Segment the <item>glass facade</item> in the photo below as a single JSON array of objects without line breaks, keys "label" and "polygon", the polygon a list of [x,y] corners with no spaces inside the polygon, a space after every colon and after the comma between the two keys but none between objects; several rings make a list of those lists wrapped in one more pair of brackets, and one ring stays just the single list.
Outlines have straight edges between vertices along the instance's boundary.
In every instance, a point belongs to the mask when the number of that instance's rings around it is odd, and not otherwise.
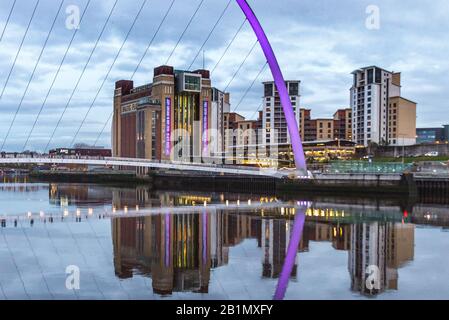
[{"label": "glass facade", "polygon": [[200,91],[201,89],[201,78],[199,77],[187,75],[183,75],[185,76],[184,81],[184,89],[190,91]]},{"label": "glass facade", "polygon": [[192,156],[194,153],[193,143],[194,139],[194,123],[199,121],[200,114],[199,109],[199,94],[184,92],[175,96],[174,128],[177,132],[176,143],[178,151],[180,150],[179,154],[175,154],[175,157],[181,157]]}]

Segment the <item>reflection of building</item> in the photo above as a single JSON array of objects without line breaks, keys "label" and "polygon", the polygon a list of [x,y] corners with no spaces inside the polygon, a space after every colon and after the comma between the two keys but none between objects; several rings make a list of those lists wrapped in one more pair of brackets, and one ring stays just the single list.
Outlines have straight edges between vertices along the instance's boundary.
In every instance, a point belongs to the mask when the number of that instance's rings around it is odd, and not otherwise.
[{"label": "reflection of building", "polygon": [[211,214],[207,213],[187,215],[162,215],[139,218],[124,218],[112,220],[112,229],[114,249],[114,264],[117,276],[123,278],[131,278],[135,272],[153,278],[153,291],[158,294],[168,294],[187,291],[207,293],[210,275],[210,269],[219,267],[228,263],[229,247],[237,245],[247,238],[254,238],[259,236],[260,225],[257,220],[245,215],[240,216],[220,213]]},{"label": "reflection of building", "polygon": [[49,191],[49,203],[64,206],[75,205],[79,207],[98,206],[111,203],[113,197],[111,189],[105,188],[100,186],[79,184],[75,185],[71,184],[50,184]]},{"label": "reflection of building", "polygon": [[[288,220],[272,219],[269,220],[265,219],[262,222],[262,246],[264,254],[263,261],[263,277],[272,278],[277,278],[280,276],[286,255],[290,237],[290,231],[292,228],[292,221]],[[297,268],[297,261],[295,264],[291,276],[296,278]]]},{"label": "reflection of building", "polygon": [[[211,269],[228,265],[230,257],[230,248],[239,245],[247,239],[255,239],[261,256],[262,268],[262,277],[275,279],[280,276],[285,260],[293,225],[292,217],[294,212],[280,208],[258,212],[230,212],[222,211],[193,214],[156,215],[145,217],[116,218],[112,220],[112,228],[114,252],[114,266],[118,277],[126,278],[141,275],[152,278],[153,291],[158,294],[166,295],[175,292],[208,292]],[[414,225],[392,222],[367,222],[360,222],[358,216],[343,210],[311,208],[305,213],[307,217],[298,251],[307,254],[311,249],[311,242],[327,242],[336,250],[348,251],[348,267],[351,279],[351,289],[366,295],[378,294],[388,289],[398,289],[398,270],[406,262],[414,259]],[[151,193],[144,189],[133,190],[128,192],[114,193],[114,205],[117,209],[127,207],[131,210],[134,206],[151,207],[188,206],[224,202],[226,198],[230,201],[243,200],[236,195],[221,195],[165,193]],[[366,287],[367,271],[370,266],[379,267],[380,290],[370,290]],[[295,279],[300,265],[297,258],[291,276]],[[257,200],[269,202],[269,199],[260,198]],[[211,205],[209,210],[215,210]]]},{"label": "reflection of building", "polygon": [[[390,223],[373,222],[372,224],[364,223],[352,225],[351,238],[351,247],[349,253],[349,270],[351,277],[351,284],[352,290],[361,292],[366,295],[374,295],[389,290],[398,288],[398,274],[397,269],[401,267],[407,261],[413,260],[414,252],[414,225],[405,225]],[[375,274],[376,286],[370,290],[366,284],[368,277],[375,269],[379,272]]]}]

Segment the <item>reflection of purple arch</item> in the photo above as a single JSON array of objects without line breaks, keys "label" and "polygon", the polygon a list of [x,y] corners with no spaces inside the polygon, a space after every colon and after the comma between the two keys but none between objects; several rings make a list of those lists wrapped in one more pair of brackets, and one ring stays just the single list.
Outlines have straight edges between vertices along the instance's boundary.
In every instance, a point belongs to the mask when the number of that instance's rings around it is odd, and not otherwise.
[{"label": "reflection of purple arch", "polygon": [[298,126],[285,82],[284,78],[272,48],[262,27],[256,16],[246,0],[236,0],[239,5],[246,16],[254,31],[265,55],[273,76],[275,84],[278,90],[281,102],[288,127],[295,159],[295,163],[298,170],[304,174],[307,172],[306,163]]},{"label": "reflection of purple arch", "polygon": [[290,278],[294,267],[295,261],[299,246],[301,240],[305,222],[305,213],[306,207],[296,214],[290,239],[285,259],[276,290],[274,296],[274,300],[283,300],[285,296]]}]

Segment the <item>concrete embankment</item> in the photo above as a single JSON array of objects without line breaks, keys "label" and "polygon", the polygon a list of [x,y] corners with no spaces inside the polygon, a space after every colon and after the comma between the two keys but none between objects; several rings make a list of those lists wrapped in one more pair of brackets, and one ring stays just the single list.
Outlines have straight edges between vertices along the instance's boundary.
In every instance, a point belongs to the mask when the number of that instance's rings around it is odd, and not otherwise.
[{"label": "concrete embankment", "polygon": [[292,180],[283,180],[277,184],[277,191],[284,193],[313,193],[343,195],[349,194],[356,195],[383,195],[393,197],[417,197],[417,189],[412,175],[373,174],[327,174],[325,175],[318,175],[312,180],[302,180],[298,181]]},{"label": "concrete embankment", "polygon": [[243,177],[221,176],[203,176],[185,175],[155,174],[153,177],[153,186],[157,189],[174,189],[172,188],[225,192],[229,192],[295,194],[301,195],[309,193],[344,195],[350,194],[355,195],[368,195],[372,194],[399,197],[416,197],[418,193],[412,175],[351,174],[331,175],[320,175],[311,180],[301,180],[279,179],[266,177]]},{"label": "concrete embankment", "polygon": [[31,179],[40,181],[51,182],[76,183],[91,183],[114,184],[124,184],[128,185],[139,184],[151,184],[151,177],[138,177],[132,172],[78,172],[56,171],[41,171],[37,172],[31,172],[29,175]]},{"label": "concrete embankment", "polygon": [[215,192],[231,192],[244,193],[300,195],[313,194],[336,195],[373,195],[389,197],[417,197],[417,187],[412,175],[366,174],[334,174],[318,175],[312,180],[301,180],[279,179],[272,177],[247,176],[243,177],[224,175],[200,175],[193,173],[154,173],[145,177],[138,177],[131,172],[126,173],[98,172],[93,173],[85,172],[34,172],[29,175],[34,180],[54,182],[98,183],[127,185],[144,184],[154,189],[167,190],[189,190]]}]

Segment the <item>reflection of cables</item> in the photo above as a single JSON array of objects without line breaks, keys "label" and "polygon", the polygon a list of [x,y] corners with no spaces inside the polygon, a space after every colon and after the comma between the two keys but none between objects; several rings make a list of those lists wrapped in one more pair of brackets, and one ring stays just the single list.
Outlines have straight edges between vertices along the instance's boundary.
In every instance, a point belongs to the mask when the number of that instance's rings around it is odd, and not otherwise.
[{"label": "reflection of cables", "polygon": [[[157,28],[154,34],[147,47],[135,69],[130,79],[133,80],[136,74],[142,63],[149,51],[152,45],[162,26],[172,9],[173,6],[176,0],[172,0],[172,1],[163,18]],[[95,141],[94,146],[96,146],[99,140],[103,134],[105,130],[113,115],[113,112],[111,112],[107,120],[103,126],[102,129],[97,137]]]},{"label": "reflection of cables", "polygon": [[11,76],[16,64],[19,55],[23,46],[25,40],[30,28],[32,22],[35,16],[36,11],[38,6],[40,2],[40,0],[38,0],[36,3],[35,7],[34,7],[32,15],[28,24],[24,35],[21,41],[21,43],[17,52],[15,58],[8,75],[0,96],[0,100],[1,100],[3,96],[10,79]]},{"label": "reflection of cables", "polygon": [[27,290],[22,276],[17,264],[16,260],[7,240],[7,238],[4,233],[4,230],[1,231],[3,237],[3,241],[6,245],[9,254],[16,270],[21,283],[25,294],[30,301],[31,298]]},{"label": "reflection of cables", "polygon": [[[73,43],[75,37],[78,32],[79,28],[76,28],[67,48],[65,52],[62,60],[52,81],[52,83],[49,89],[37,115],[30,131],[28,135],[25,143],[23,147],[24,152],[32,135],[42,112],[46,103],[55,84],[58,76],[65,61],[69,51]],[[80,20],[79,25],[82,22],[86,12],[92,0],[88,0],[88,1],[84,10],[80,18]]]},{"label": "reflection of cables", "polygon": [[245,57],[241,64],[240,64],[238,68],[231,79],[228,83],[223,92],[227,92],[227,90],[237,75],[240,71],[243,66],[246,62],[249,57],[255,48],[258,42],[258,40],[255,41],[255,42],[248,53]]},{"label": "reflection of cables", "polygon": [[39,260],[36,253],[28,236],[27,232],[26,232],[24,227],[20,221],[20,228],[22,231],[31,250],[34,260],[35,260],[38,267],[47,290],[50,296],[54,299],[54,296],[49,287],[48,282],[44,274],[43,268],[39,262]]},{"label": "reflection of cables", "polygon": [[40,53],[31,75],[28,82],[19,104],[16,110],[13,118],[11,122],[8,130],[4,140],[0,149],[0,151],[2,151],[10,134],[12,128],[15,122],[17,116],[21,108],[25,98],[27,94],[31,83],[33,79],[38,66],[41,60],[44,51],[46,47],[50,37],[52,33],[58,17],[61,11],[64,1],[65,0],[62,0],[59,7],[45,41],[42,49]]},{"label": "reflection of cables", "polygon": [[246,17],[243,22],[240,26],[237,31],[233,37],[231,41],[228,45],[220,58],[215,65],[211,72],[211,74],[213,73],[221,62],[224,57],[228,51],[229,49],[236,39],[238,35],[241,31],[247,20]]},{"label": "reflection of cables", "polygon": [[232,0],[229,0],[228,4],[226,6],[222,12],[218,19],[215,23],[213,27],[209,33],[207,37],[198,51],[193,60],[187,69],[188,70],[190,70],[193,65],[204,47],[207,42],[218,25],[221,20],[228,9],[230,5]]},{"label": "reflection of cables", "polygon": [[11,17],[15,7],[17,0],[14,0],[13,4],[10,11],[7,19],[3,30],[0,37],[0,43],[3,39],[4,35],[9,23]]},{"label": "reflection of cables", "polygon": [[269,62],[265,62],[265,63],[262,67],[257,75],[252,82],[243,95],[240,100],[236,107],[234,108],[233,112],[237,112],[236,111],[239,107],[243,101],[246,97],[249,92],[253,87],[255,83],[265,69],[268,63]]},{"label": "reflection of cables", "polygon": [[124,47],[143,9],[148,1],[149,0],[144,0],[142,3],[140,8],[134,19],[132,24],[128,31],[127,35],[126,36],[109,69],[103,81],[87,111],[81,123],[74,136],[70,145],[71,146],[73,146],[77,137],[85,122],[89,114],[98,98],[99,95],[105,84],[108,79],[111,72],[113,68],[116,63],[118,58]]},{"label": "reflection of cables", "polygon": [[169,56],[165,64],[168,65],[168,64],[170,60],[180,43],[186,32],[190,26],[198,12],[204,2],[204,0],[201,0],[196,9],[194,13],[191,17],[188,23],[182,33],[175,46]]},{"label": "reflection of cables", "polygon": [[102,29],[98,37],[87,61],[83,68],[83,69],[71,94],[66,104],[62,113],[59,118],[55,127],[50,137],[44,150],[44,154],[46,152],[53,139],[56,132],[75,94],[78,88],[90,62],[93,56],[93,55],[97,48],[101,38],[103,35],[106,28],[115,9],[119,0],[115,0],[115,1],[104,24]]},{"label": "reflection of cables", "polygon": [[[73,241],[74,241],[81,256],[83,260],[86,267],[87,268],[91,269],[85,255],[78,242],[78,241],[73,233],[72,229],[70,227],[70,223],[68,220],[67,222],[63,224],[66,226],[69,231]],[[91,270],[92,274],[93,281],[98,291],[101,295],[104,300],[105,298],[105,296],[99,285],[97,280],[93,272]]]}]

